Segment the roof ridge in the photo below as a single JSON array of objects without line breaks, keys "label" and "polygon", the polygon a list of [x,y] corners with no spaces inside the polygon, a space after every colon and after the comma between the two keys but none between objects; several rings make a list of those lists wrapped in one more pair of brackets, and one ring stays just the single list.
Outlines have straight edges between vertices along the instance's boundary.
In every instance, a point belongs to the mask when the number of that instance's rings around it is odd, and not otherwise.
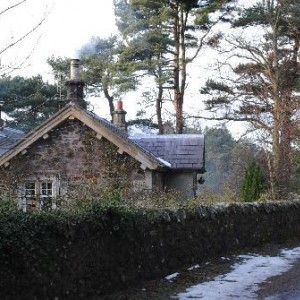
[{"label": "roof ridge", "polygon": [[[0,165],[1,165],[7,162],[19,153],[28,147],[62,122],[72,116],[88,126],[97,133],[103,133],[101,127],[99,125],[103,126],[108,132],[104,131],[104,137],[124,151],[137,160],[141,162],[142,165],[146,164],[144,168],[151,168],[149,169],[164,168],[168,166],[166,165],[153,154],[130,139],[129,138],[127,133],[110,122],[106,119],[99,116],[95,113],[82,108],[73,103],[70,103],[49,118],[31,131],[15,143],[12,148],[5,152],[4,155],[0,156]],[[134,149],[138,150],[140,153],[135,153]],[[93,125],[92,120],[96,121],[97,123]],[[109,131],[112,135],[109,139]],[[120,144],[124,142],[124,145]]]}]

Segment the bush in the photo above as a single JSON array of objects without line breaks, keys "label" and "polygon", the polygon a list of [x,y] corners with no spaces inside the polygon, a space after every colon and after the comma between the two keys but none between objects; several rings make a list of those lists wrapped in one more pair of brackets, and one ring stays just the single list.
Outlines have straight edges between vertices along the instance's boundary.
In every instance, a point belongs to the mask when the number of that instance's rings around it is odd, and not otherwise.
[{"label": "bush", "polygon": [[248,168],[246,171],[241,187],[241,199],[246,202],[257,201],[260,197],[265,188],[265,181],[263,173],[259,165],[255,162],[253,162]]}]

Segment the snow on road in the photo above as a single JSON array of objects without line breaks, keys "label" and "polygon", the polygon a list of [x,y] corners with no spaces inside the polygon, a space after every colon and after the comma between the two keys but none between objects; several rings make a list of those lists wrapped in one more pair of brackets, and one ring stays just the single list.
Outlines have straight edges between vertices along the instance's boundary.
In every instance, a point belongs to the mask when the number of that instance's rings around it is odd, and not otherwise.
[{"label": "snow on road", "polygon": [[215,277],[214,280],[195,285],[189,288],[173,297],[173,299],[178,299],[182,300],[187,299],[207,299],[211,300],[244,299],[256,299],[256,292],[259,288],[259,284],[271,277],[276,276],[288,271],[296,260],[300,258],[300,247],[292,249],[283,249],[278,256],[262,256],[254,254],[252,255],[241,255],[236,258],[240,261],[232,266],[232,271],[226,274]]}]

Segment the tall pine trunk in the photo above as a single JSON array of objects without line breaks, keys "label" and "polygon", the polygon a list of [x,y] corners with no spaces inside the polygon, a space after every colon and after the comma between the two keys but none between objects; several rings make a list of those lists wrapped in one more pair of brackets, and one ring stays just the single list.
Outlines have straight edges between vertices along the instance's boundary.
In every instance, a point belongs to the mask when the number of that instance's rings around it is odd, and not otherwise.
[{"label": "tall pine trunk", "polygon": [[174,105],[175,111],[176,129],[176,133],[181,134],[183,133],[184,125],[183,110],[184,96],[186,84],[186,54],[185,35],[188,12],[184,12],[184,9],[178,5],[177,9],[177,13],[174,22],[174,39],[175,43],[174,58]]},{"label": "tall pine trunk", "polygon": [[163,89],[162,84],[159,84],[158,91],[158,93],[156,101],[156,110],[157,120],[159,132],[159,134],[164,134],[164,129],[162,117],[162,105]]}]

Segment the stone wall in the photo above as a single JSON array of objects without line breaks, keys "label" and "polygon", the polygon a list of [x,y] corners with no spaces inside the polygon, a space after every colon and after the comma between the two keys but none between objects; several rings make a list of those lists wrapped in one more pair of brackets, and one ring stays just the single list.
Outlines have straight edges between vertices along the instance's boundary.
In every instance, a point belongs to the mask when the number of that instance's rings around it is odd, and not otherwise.
[{"label": "stone wall", "polygon": [[[145,180],[145,176],[136,161],[126,154],[119,154],[117,147],[104,138],[99,140],[94,132],[78,120],[67,120],[28,148],[26,153],[19,155],[10,161],[9,167],[0,169],[0,186],[10,185],[10,190],[16,191],[19,184],[36,176],[37,178],[42,177],[57,178],[60,196],[66,195],[67,191],[82,192],[85,186],[89,189],[96,188],[100,186],[114,185],[124,186],[124,182],[130,185],[136,181],[142,181],[142,185]],[[11,183],[15,183],[14,187]]]},{"label": "stone wall", "polygon": [[7,296],[28,299],[51,299],[56,297],[66,299],[92,299],[101,298],[101,295],[135,285],[144,280],[165,276],[181,267],[201,262],[211,257],[225,254],[229,252],[270,242],[280,243],[292,239],[300,239],[300,202],[275,202],[258,204],[233,204],[226,206],[200,206],[194,209],[137,211],[113,207],[104,208],[96,205],[81,213],[25,214],[21,212],[12,214],[6,213],[0,215],[0,265],[0,296],[2,300]]},{"label": "stone wall", "polygon": [[176,172],[166,175],[164,179],[166,188],[170,190],[180,190],[184,196],[185,199],[189,199],[193,198],[196,194],[197,190],[199,191],[201,189],[200,185],[198,185],[196,179],[195,181],[195,176],[197,176],[196,172],[187,172],[175,173]]}]

